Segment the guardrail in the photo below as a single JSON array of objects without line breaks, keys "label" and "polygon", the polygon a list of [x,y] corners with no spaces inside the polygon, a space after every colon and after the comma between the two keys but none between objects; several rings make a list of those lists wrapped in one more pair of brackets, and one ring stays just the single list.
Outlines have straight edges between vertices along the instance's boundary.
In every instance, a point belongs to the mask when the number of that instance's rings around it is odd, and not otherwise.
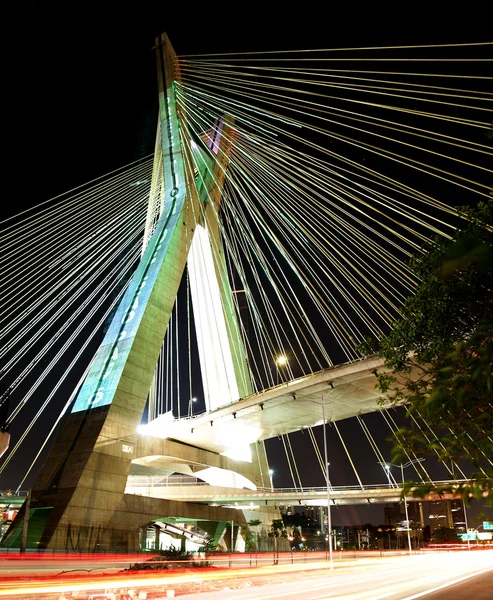
[{"label": "guardrail", "polygon": [[[253,397],[258,396],[263,393],[278,389],[287,388],[289,386],[319,375],[323,373],[332,371],[343,367],[352,365],[367,360],[376,359],[380,358],[377,354],[369,355],[368,356],[360,357],[316,371],[306,373],[297,378],[291,379],[267,388],[258,391],[246,396],[231,401],[217,408],[220,409],[232,406],[242,400],[247,400]],[[190,415],[183,415],[177,416],[173,415],[173,421],[192,421],[196,418],[207,414],[214,411],[208,411],[205,409],[199,410]]]},{"label": "guardrail", "polygon": [[[127,488],[150,488],[183,487],[187,486],[192,487],[210,487],[210,484],[192,477],[175,480],[163,479],[162,477],[130,476],[127,482]],[[323,486],[302,486],[304,487],[283,488],[257,487],[254,491],[263,493],[284,494],[313,493],[320,494],[327,492],[327,488]],[[340,486],[330,486],[330,492],[341,493],[351,491],[366,491],[392,489],[399,490],[403,486],[400,484],[392,483],[390,484],[380,484]],[[18,491],[4,490],[0,492],[0,497],[5,499],[10,498],[25,498],[28,494],[27,490]],[[462,483],[466,483],[470,480],[464,479],[459,480],[448,480],[434,481],[433,483],[439,486],[456,485]],[[242,491],[248,492],[248,490],[244,489]]]},{"label": "guardrail", "polygon": [[[161,488],[166,487],[204,486],[211,487],[208,483],[194,478],[179,480],[165,480],[161,477],[130,476],[127,482],[127,488],[157,487]],[[308,486],[288,488],[258,487],[253,491],[269,493],[281,493],[292,494],[308,492],[309,493],[326,493],[328,489],[324,486]],[[387,483],[383,484],[358,485],[342,486],[330,486],[329,491],[334,492],[361,491],[368,491],[380,489],[393,489],[397,490],[402,488],[402,484],[392,483]],[[469,482],[465,479],[460,480],[446,480],[432,482],[436,485],[443,486]]]},{"label": "guardrail", "polygon": [[10,490],[0,490],[0,497],[14,498],[19,497],[27,497],[28,493],[28,491],[17,491],[13,492],[13,491],[9,489]]},{"label": "guardrail", "polygon": [[[127,488],[140,488],[145,487],[154,488],[193,487],[211,487],[208,483],[203,481],[183,482],[175,482],[149,481],[145,479],[134,480],[129,478],[127,482]],[[270,493],[302,493],[306,492],[315,493],[326,493],[327,487],[318,487],[308,486],[300,488],[274,488],[257,486],[255,490],[249,490],[252,491]],[[330,491],[338,492],[383,489],[398,489],[402,486],[396,485],[391,485],[390,487],[386,484],[375,484],[371,485],[360,486],[356,485],[352,486],[330,486]],[[247,489],[242,487],[242,491],[250,491]],[[222,486],[212,486],[215,487],[224,487]]]}]

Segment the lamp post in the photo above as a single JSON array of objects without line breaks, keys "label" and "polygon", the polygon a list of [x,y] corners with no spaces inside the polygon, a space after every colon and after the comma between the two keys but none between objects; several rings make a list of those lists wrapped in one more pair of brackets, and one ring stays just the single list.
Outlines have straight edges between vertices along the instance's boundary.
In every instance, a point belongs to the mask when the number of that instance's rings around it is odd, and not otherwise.
[{"label": "lamp post", "polygon": [[[465,532],[467,535],[468,531],[468,522],[467,517],[466,506],[464,500],[462,500],[462,502],[464,517]],[[471,550],[469,536],[467,539],[468,550]]]},{"label": "lamp post", "polygon": [[[405,484],[404,475],[404,469],[411,465],[423,462],[426,459],[420,458],[418,459],[411,460],[404,464],[402,463],[399,465],[389,463],[388,468],[390,469],[391,466],[399,467],[401,470],[401,474],[403,489]],[[406,495],[404,495],[404,502],[405,512],[407,527],[407,534],[409,550],[409,554],[412,555],[412,546],[410,532],[410,527]]]},{"label": "lamp post", "polygon": [[188,416],[191,417],[193,416],[193,403],[194,403],[198,400],[194,397],[189,400],[188,412]]},{"label": "lamp post", "polygon": [[385,469],[387,476],[389,488],[391,487],[390,471],[390,467],[387,463],[385,466]]},{"label": "lamp post", "polygon": [[288,361],[287,357],[284,355],[280,355],[275,359],[276,371],[276,385],[279,385],[280,373],[280,367],[283,367],[287,365]]},{"label": "lamp post", "polygon": [[329,554],[330,568],[333,569],[333,560],[332,537],[331,508],[330,488],[328,455],[327,442],[326,426],[324,397],[322,395],[322,407],[323,427],[324,449],[324,453],[326,469],[327,500],[327,524],[329,548]]},{"label": "lamp post", "polygon": [[381,465],[385,472],[387,477],[388,483],[389,488],[390,488],[394,487],[391,481],[390,465],[387,463],[379,461],[380,466]]}]

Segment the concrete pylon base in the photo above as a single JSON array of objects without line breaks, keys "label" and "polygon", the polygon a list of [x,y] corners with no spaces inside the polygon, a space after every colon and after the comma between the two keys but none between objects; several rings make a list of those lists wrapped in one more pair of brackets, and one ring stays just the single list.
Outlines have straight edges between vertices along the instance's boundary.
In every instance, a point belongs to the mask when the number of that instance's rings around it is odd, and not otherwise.
[{"label": "concrete pylon base", "polygon": [[5,453],[9,446],[10,440],[10,435],[8,432],[4,431],[0,431],[0,457]]},{"label": "concrete pylon base", "polygon": [[[143,497],[129,494],[125,494],[109,522],[105,524],[97,523],[82,523],[77,518],[71,519],[67,509],[50,538],[44,540],[40,535],[45,522],[57,508],[42,507],[45,515],[32,512],[29,522],[26,547],[30,550],[34,548],[70,552],[96,553],[101,552],[137,552],[143,549],[142,542],[146,538],[142,530],[147,528],[153,521],[179,518],[216,523],[233,521],[237,526],[246,527],[246,521],[242,512],[237,510],[184,502]],[[16,536],[11,538],[11,543],[4,545],[18,548],[20,539]],[[25,512],[21,509],[18,516],[19,521],[17,529],[21,530]]]}]

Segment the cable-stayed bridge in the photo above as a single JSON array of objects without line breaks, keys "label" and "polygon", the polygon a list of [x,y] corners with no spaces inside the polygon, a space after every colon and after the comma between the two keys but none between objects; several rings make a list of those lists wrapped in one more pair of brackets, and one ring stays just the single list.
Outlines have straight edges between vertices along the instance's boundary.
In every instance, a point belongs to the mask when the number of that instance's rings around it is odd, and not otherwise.
[{"label": "cable-stayed bridge", "polygon": [[[396,48],[336,51],[296,52],[226,56],[176,56],[165,34],[156,43],[160,106],[155,154],[2,223],[4,309],[2,313],[2,406],[5,411],[3,439],[13,438],[1,468],[4,473],[29,445],[29,437],[50,412],[53,416],[42,448],[32,456],[33,464],[19,486],[45,462],[33,486],[31,505],[41,524],[33,544],[50,547],[82,539],[85,545],[136,547],[138,528],[165,515],[230,520],[232,510],[126,494],[128,478],[143,472],[194,474],[213,486],[267,488],[270,462],[263,441],[281,436],[293,479],[301,479],[288,434],[305,429],[314,443],[313,426],[331,423],[357,479],[361,477],[336,423],[354,416],[359,421],[378,464],[386,458],[361,416],[380,408],[374,374],[384,367],[380,359],[361,356],[357,345],[368,336],[378,337],[391,326],[403,301],[419,285],[406,262],[436,236],[448,237],[462,221],[449,194],[460,194],[460,205],[488,197],[490,177],[487,115],[491,105],[487,77],[478,66],[473,76],[464,65],[483,65],[476,45],[457,46],[453,74],[436,72],[443,61],[442,48]],[[381,412],[390,431],[398,428],[392,414]],[[314,442],[322,475],[328,462]],[[6,537],[12,541],[19,532],[22,515]]]}]

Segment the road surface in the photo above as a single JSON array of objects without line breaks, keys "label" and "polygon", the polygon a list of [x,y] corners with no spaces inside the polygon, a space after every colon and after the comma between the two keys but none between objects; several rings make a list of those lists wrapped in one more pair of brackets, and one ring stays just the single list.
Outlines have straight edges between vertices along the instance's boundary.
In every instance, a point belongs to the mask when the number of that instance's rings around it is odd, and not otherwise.
[{"label": "road surface", "polygon": [[175,596],[183,600],[269,600],[275,598],[283,600],[415,600],[425,597],[429,600],[460,599],[491,600],[493,596],[490,591],[493,587],[493,550],[463,551],[453,552],[425,552],[408,556],[371,556],[340,559],[331,564],[324,561],[308,563],[265,565],[259,568],[217,568],[143,572],[107,573],[104,577],[94,572],[76,575],[72,573],[14,578],[4,574],[0,583],[0,598],[15,599],[66,600],[74,598],[85,600],[92,596],[102,600],[127,600],[131,598],[145,598],[149,600],[159,600]]},{"label": "road surface", "polygon": [[284,600],[323,600],[327,599],[350,600],[416,600],[421,597],[430,600],[493,600],[493,551],[488,552],[446,553],[439,555],[420,555],[376,561],[358,561],[358,565],[338,565],[314,576],[300,576],[286,571],[285,582],[250,588],[246,579],[244,588],[232,589],[223,588],[216,591],[197,594],[179,595],[180,600],[267,600],[277,598]]}]

